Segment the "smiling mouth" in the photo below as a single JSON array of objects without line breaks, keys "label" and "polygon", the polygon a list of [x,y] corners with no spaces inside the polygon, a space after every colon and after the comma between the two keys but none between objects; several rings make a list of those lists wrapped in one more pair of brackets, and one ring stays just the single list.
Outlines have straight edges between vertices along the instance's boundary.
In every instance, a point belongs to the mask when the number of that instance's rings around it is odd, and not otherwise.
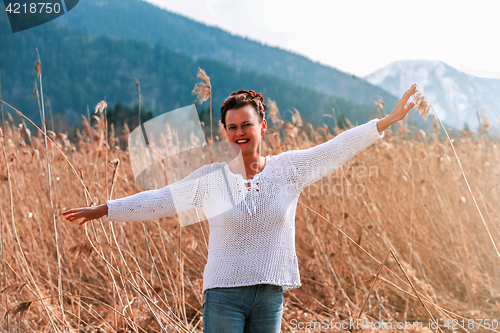
[{"label": "smiling mouth", "polygon": [[245,144],[250,141],[248,140],[250,139],[241,139],[243,140],[238,140],[235,142],[239,145]]}]

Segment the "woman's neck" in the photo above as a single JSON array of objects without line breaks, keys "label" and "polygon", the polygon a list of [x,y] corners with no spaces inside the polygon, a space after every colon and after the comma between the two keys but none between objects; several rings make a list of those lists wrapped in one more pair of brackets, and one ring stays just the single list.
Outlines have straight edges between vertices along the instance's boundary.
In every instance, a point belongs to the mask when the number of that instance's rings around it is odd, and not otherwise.
[{"label": "woman's neck", "polygon": [[252,179],[255,175],[259,173],[264,169],[265,165],[265,158],[259,154],[247,155],[242,155],[240,151],[240,154],[233,160],[227,164],[230,170],[235,174],[241,174],[244,179]]}]

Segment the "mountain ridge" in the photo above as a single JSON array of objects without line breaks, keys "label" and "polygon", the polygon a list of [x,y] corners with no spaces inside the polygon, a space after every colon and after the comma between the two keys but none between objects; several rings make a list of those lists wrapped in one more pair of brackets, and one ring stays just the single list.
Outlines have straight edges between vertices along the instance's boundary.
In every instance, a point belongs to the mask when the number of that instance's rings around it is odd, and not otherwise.
[{"label": "mountain ridge", "polygon": [[394,94],[401,92],[406,87],[414,82],[418,83],[418,88],[424,95],[442,121],[451,127],[460,128],[466,124],[472,128],[478,129],[478,117],[476,108],[480,114],[487,114],[491,120],[500,116],[500,101],[495,97],[500,91],[500,79],[479,77],[459,70],[440,60],[397,60],[364,77],[366,80]]}]

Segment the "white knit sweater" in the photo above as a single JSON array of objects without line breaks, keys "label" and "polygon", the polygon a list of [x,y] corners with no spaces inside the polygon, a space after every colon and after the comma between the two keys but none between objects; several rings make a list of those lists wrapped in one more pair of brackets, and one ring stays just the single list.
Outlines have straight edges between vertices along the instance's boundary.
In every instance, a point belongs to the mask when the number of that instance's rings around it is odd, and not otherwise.
[{"label": "white knit sweater", "polygon": [[295,214],[298,198],[302,190],[337,169],[343,164],[384,136],[377,131],[377,118],[366,123],[345,131],[329,141],[304,150],[293,150],[267,157],[264,169],[250,180],[244,180],[241,175],[232,173],[225,163],[215,163],[203,166],[181,180],[157,190],[150,190],[119,199],[107,201],[108,211],[108,220],[118,222],[150,220],[174,215],[195,208],[202,209],[208,220],[210,233],[209,238],[208,260],[203,273],[203,293],[208,288],[244,286],[264,283],[268,284],[281,285],[285,291],[301,286],[298,264],[295,248]]}]

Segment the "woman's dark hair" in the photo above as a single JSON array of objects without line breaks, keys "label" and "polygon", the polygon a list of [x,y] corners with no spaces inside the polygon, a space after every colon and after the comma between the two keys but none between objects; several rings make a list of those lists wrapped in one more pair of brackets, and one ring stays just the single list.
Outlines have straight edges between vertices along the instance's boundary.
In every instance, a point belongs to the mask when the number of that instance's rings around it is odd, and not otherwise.
[{"label": "woman's dark hair", "polygon": [[232,93],[223,103],[221,107],[221,121],[226,129],[226,124],[225,119],[227,111],[233,109],[238,109],[247,105],[252,105],[261,123],[265,116],[266,106],[264,102],[263,96],[259,93],[257,93],[253,90],[241,90]]}]

